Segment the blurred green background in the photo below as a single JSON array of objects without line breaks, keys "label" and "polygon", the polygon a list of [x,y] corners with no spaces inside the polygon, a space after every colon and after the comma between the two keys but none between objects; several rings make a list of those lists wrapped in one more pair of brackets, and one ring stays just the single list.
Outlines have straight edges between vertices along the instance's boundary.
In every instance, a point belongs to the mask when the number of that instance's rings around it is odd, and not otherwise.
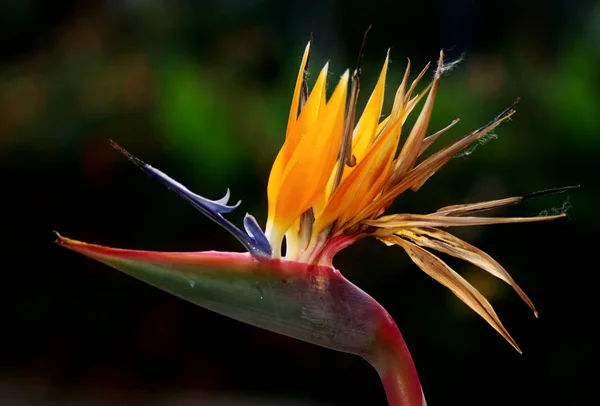
[{"label": "blurred green background", "polygon": [[484,124],[520,96],[517,115],[495,132],[498,137],[465,157],[454,159],[418,192],[400,196],[393,210],[422,214],[446,205],[525,194],[545,188],[581,184],[579,189],[501,210],[500,215],[531,215],[570,207],[567,218],[549,223],[497,226],[461,230],[456,234],[487,251],[507,268],[539,308],[540,319],[536,321],[514,292],[483,272],[456,261],[448,262],[486,294],[525,353],[521,357],[504,340],[455,297],[415,267],[400,248],[388,248],[375,241],[363,241],[340,254],[334,263],[346,276],[381,302],[395,318],[412,352],[429,405],[481,405],[584,404],[592,383],[591,357],[598,341],[593,336],[597,263],[593,254],[597,249],[600,104],[600,7],[597,2],[556,0],[484,2],[452,0],[410,2],[377,0],[203,1],[113,0],[46,2],[30,0],[0,1],[0,177],[2,181],[2,254],[3,343],[0,352],[0,403],[8,405],[60,404],[263,405],[386,405],[376,372],[362,360],[259,330],[206,311],[52,244],[54,228],[69,237],[112,246],[156,250],[242,250],[235,240],[176,196],[123,160],[108,144],[109,137],[204,196],[218,199],[230,186],[234,200],[243,199],[242,208],[229,217],[239,225],[246,210],[265,223],[266,187],[270,166],[282,142],[297,68],[310,32],[314,34],[311,79],[329,59],[331,83],[355,63],[365,27],[373,24],[365,58],[359,106],[364,106],[389,47],[392,53],[385,112],[410,56],[415,72],[443,48],[451,60],[464,56],[464,61],[442,81],[431,125],[432,132],[460,116],[461,122],[439,141],[441,145]]}]

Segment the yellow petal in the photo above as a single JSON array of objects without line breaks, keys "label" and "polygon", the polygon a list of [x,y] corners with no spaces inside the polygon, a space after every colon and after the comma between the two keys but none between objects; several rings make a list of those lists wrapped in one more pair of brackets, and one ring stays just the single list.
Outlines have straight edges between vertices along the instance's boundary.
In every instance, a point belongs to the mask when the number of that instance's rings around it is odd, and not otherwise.
[{"label": "yellow petal", "polygon": [[282,184],[285,171],[294,152],[305,133],[309,129],[313,126],[325,104],[326,81],[327,77],[328,65],[327,63],[322,70],[304,107],[290,133],[286,136],[286,140],[275,160],[272,167],[267,188],[269,213],[268,218],[273,219],[276,204]]},{"label": "yellow petal", "polygon": [[389,123],[390,117],[391,116],[387,116],[379,123],[377,127],[375,139],[379,138],[378,137],[383,131],[387,126],[388,121]]},{"label": "yellow petal", "polygon": [[275,236],[269,238],[272,243],[277,244],[276,239],[280,242],[283,235],[298,217],[311,207],[315,198],[326,185],[335,164],[343,130],[344,115],[348,84],[348,71],[343,76],[316,122],[308,129],[298,143],[284,171],[276,202],[269,201],[269,206],[275,206],[267,225],[267,233]]},{"label": "yellow petal", "polygon": [[[352,154],[356,163],[360,163],[373,146],[376,137],[384,128],[389,118],[389,116],[379,124],[383,103],[385,88],[385,82],[389,60],[389,50],[388,52],[377,83],[357,124],[353,132],[352,143]],[[334,189],[335,182],[338,175],[335,171],[331,174],[325,193],[314,206],[317,213],[322,212]],[[345,166],[341,179],[342,181],[357,167],[355,166]]]},{"label": "yellow petal", "polygon": [[486,271],[510,285],[522,299],[532,310],[537,318],[538,314],[533,303],[505,269],[496,261],[490,256],[478,248],[442,230],[434,228],[412,228],[410,229],[402,229],[396,234],[405,238],[422,247],[433,249],[469,262],[478,267]]},{"label": "yellow petal", "polygon": [[501,322],[490,304],[481,293],[439,258],[428,251],[414,244],[395,236],[387,240],[401,246],[407,253],[417,266],[440,283],[449,289],[459,298],[472,309],[483,318],[497,331],[521,354],[521,350]]},{"label": "yellow petal", "polygon": [[298,118],[293,136],[297,145],[297,143],[315,123],[320,113],[322,113],[322,109],[326,104],[326,84],[328,69],[328,63],[326,63],[320,73],[307,101]]},{"label": "yellow petal", "polygon": [[310,52],[311,42],[306,45],[305,49],[300,67],[292,100],[292,104],[290,110],[286,135],[286,139],[293,132],[293,128],[297,120],[301,93],[303,84],[305,71],[309,56]]},{"label": "yellow petal", "polygon": [[381,189],[387,178],[398,141],[400,123],[396,121],[396,125],[386,130],[386,134],[382,135],[364,158],[341,183],[339,187],[332,195],[323,213],[319,214],[315,227],[315,233],[323,229],[337,220],[337,229],[341,228],[380,193]]},{"label": "yellow petal", "polygon": [[386,58],[377,83],[358,122],[354,131],[352,150],[359,164],[371,147],[376,136],[384,99],[386,74],[389,61],[389,50]]},{"label": "yellow petal", "polygon": [[[346,168],[350,169],[356,165],[356,159],[352,152],[352,136],[354,128],[358,96],[360,88],[359,68],[356,68],[352,75],[350,91],[344,121],[342,137],[337,157],[337,163],[329,179],[328,186],[328,191],[323,191],[320,196],[325,196],[328,192],[332,193],[339,185],[345,172]],[[333,176],[333,183],[329,184]]]},{"label": "yellow petal", "polygon": [[[392,113],[377,126],[374,138],[376,143],[383,134],[389,134],[388,131],[393,127],[397,134],[394,150],[396,149],[399,141],[401,128],[408,116],[430,88],[436,85],[433,96],[434,98],[437,85],[435,81],[429,84],[422,95],[417,95],[413,98],[409,100],[410,95],[428,68],[429,63],[421,72],[412,84],[409,93],[406,95],[406,88],[410,71],[410,59],[409,61],[402,82],[397,90],[392,109]],[[380,213],[386,209],[385,205],[380,204],[376,201],[365,207],[364,202],[371,203],[365,199],[360,199],[360,206],[362,211],[359,215],[354,211],[351,216],[345,216],[345,221],[353,217],[355,219],[345,226],[350,227],[361,221],[361,219],[371,217]],[[369,193],[369,197],[374,197],[380,194],[381,190],[387,190],[390,183],[393,179],[399,177],[392,174],[397,171],[386,171],[387,177],[381,185],[377,185],[378,189],[376,193]],[[432,99],[424,108],[424,112],[429,109],[428,105],[433,103]],[[413,135],[413,141],[409,142],[414,142],[415,136]],[[427,124],[425,122],[425,130]]]},{"label": "yellow petal", "polygon": [[311,43],[309,41],[305,48],[297,78],[296,84],[292,99],[286,133],[286,141],[279,152],[271,170],[268,183],[267,192],[269,204],[269,217],[271,217],[271,212],[277,199],[279,189],[281,182],[281,178],[286,165],[297,142],[294,138],[294,131],[297,120],[301,93],[305,76],[305,72],[310,53]]}]

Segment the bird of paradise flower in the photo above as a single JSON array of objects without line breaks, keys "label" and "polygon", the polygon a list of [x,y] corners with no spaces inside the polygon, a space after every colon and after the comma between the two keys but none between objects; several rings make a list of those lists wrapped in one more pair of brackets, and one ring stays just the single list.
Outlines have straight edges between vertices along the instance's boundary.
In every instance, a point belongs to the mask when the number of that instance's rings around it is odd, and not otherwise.
[{"label": "bird of paradise flower", "polygon": [[[285,141],[273,165],[268,184],[268,217],[264,233],[252,215],[245,215],[243,232],[223,217],[241,204],[229,205],[229,189],[222,199],[210,200],[195,194],[162,172],[138,159],[112,141],[112,145],[139,168],[175,192],[238,239],[248,252],[158,252],[118,249],[84,243],[58,235],[58,244],[97,260],[197,305],[252,325],[332,349],[359,355],[372,364],[380,376],[390,406],[410,406],[425,405],[424,395],[410,354],[398,328],[386,310],[371,297],[346,279],[331,263],[336,253],[364,237],[373,237],[386,244],[401,246],[418,267],[449,289],[493,327],[520,353],[519,347],[502,324],[489,302],[469,283],[431,251],[437,251],[465,260],[508,283],[537,315],[534,305],[503,267],[487,254],[444,230],[451,227],[553,220],[565,215],[502,218],[471,216],[476,213],[517,203],[540,195],[561,192],[568,188],[554,189],[519,197],[444,207],[431,214],[384,214],[397,196],[409,189],[416,191],[451,158],[516,113],[514,105],[503,111],[492,121],[420,161],[419,157],[446,131],[458,121],[430,136],[426,135],[443,69],[443,56],[441,52],[433,81],[419,95],[414,92],[429,67],[424,68],[409,86],[410,61],[395,95],[391,113],[381,121],[389,51],[377,83],[359,120],[355,123],[361,60],[352,74],[345,71],[330,97],[326,98],[327,63],[321,70],[309,95],[306,78],[311,42],[304,52],[292,100]],[[424,104],[412,128],[399,149],[404,122],[423,98]],[[283,240],[287,249],[282,256]]]}]

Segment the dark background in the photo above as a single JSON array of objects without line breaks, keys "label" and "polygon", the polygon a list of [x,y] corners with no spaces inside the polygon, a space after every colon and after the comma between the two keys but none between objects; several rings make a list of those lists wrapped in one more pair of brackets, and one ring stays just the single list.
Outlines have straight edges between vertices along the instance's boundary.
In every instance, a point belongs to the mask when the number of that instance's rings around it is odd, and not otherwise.
[{"label": "dark background", "polygon": [[485,123],[519,96],[523,98],[514,119],[496,130],[498,137],[468,156],[453,160],[420,191],[400,196],[393,210],[423,214],[444,205],[519,195],[546,188],[580,184],[579,189],[501,210],[500,215],[532,215],[570,208],[566,219],[547,223],[478,227],[456,233],[501,261],[530,296],[541,314],[538,321],[508,286],[476,269],[455,261],[448,262],[486,294],[525,353],[520,355],[453,295],[416,268],[400,248],[387,248],[375,241],[363,241],[340,254],[334,263],[346,276],[381,302],[395,318],[413,354],[429,405],[590,405],[585,393],[594,389],[591,359],[598,343],[592,332],[596,323],[598,161],[600,110],[600,5],[590,1],[352,1],[182,0],[63,1],[3,0],[0,4],[0,171],[2,214],[1,252],[2,342],[0,357],[0,405],[75,404],[253,405],[386,405],[376,372],[363,360],[256,329],[203,310],[53,244],[53,228],[69,237],[112,246],[161,250],[242,250],[232,238],[176,196],[125,162],[108,144],[109,137],[204,196],[218,198],[228,186],[244,206],[230,217],[237,224],[247,210],[264,223],[266,216],[266,184],[271,164],[283,140],[291,95],[302,51],[311,31],[315,37],[311,78],[330,60],[330,83],[355,62],[364,29],[373,24],[365,59],[360,107],[364,104],[376,80],[388,46],[392,52],[386,107],[388,112],[408,56],[416,72],[443,47],[451,59],[466,59],[442,81],[431,127],[435,131],[459,116],[462,121],[438,143],[445,143]]}]

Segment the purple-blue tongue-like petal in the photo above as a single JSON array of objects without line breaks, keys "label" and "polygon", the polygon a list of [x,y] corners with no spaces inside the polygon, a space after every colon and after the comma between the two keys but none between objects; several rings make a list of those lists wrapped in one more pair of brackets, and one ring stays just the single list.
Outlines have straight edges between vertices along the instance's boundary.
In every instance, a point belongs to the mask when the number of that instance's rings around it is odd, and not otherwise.
[{"label": "purple-blue tongue-like petal", "polygon": [[244,226],[246,232],[254,241],[256,246],[262,250],[269,253],[269,257],[272,253],[272,249],[268,240],[266,236],[254,217],[247,213],[243,220]]},{"label": "purple-blue tongue-like petal", "polygon": [[[229,188],[227,188],[225,196],[220,199],[213,201],[212,202],[219,205],[226,206],[228,203],[230,196],[230,192]],[[241,201],[240,199],[236,204],[235,206],[227,206],[231,208],[231,210],[227,211],[221,211],[221,213],[230,212],[232,211],[240,205]],[[201,196],[195,195],[203,199]]]},{"label": "purple-blue tongue-like petal", "polygon": [[230,233],[253,255],[267,257],[271,256],[272,251],[270,246],[264,235],[254,219],[255,227],[251,226],[252,233],[246,234],[222,216],[223,213],[230,213],[240,205],[241,201],[239,201],[234,205],[227,205],[230,195],[229,188],[224,197],[218,200],[210,200],[194,193],[180,183],[171,178],[161,171],[147,164],[143,161],[137,158],[111,140],[111,145],[125,156],[129,160],[151,177],[157,180],[186,200],[206,216],[221,226]]}]

